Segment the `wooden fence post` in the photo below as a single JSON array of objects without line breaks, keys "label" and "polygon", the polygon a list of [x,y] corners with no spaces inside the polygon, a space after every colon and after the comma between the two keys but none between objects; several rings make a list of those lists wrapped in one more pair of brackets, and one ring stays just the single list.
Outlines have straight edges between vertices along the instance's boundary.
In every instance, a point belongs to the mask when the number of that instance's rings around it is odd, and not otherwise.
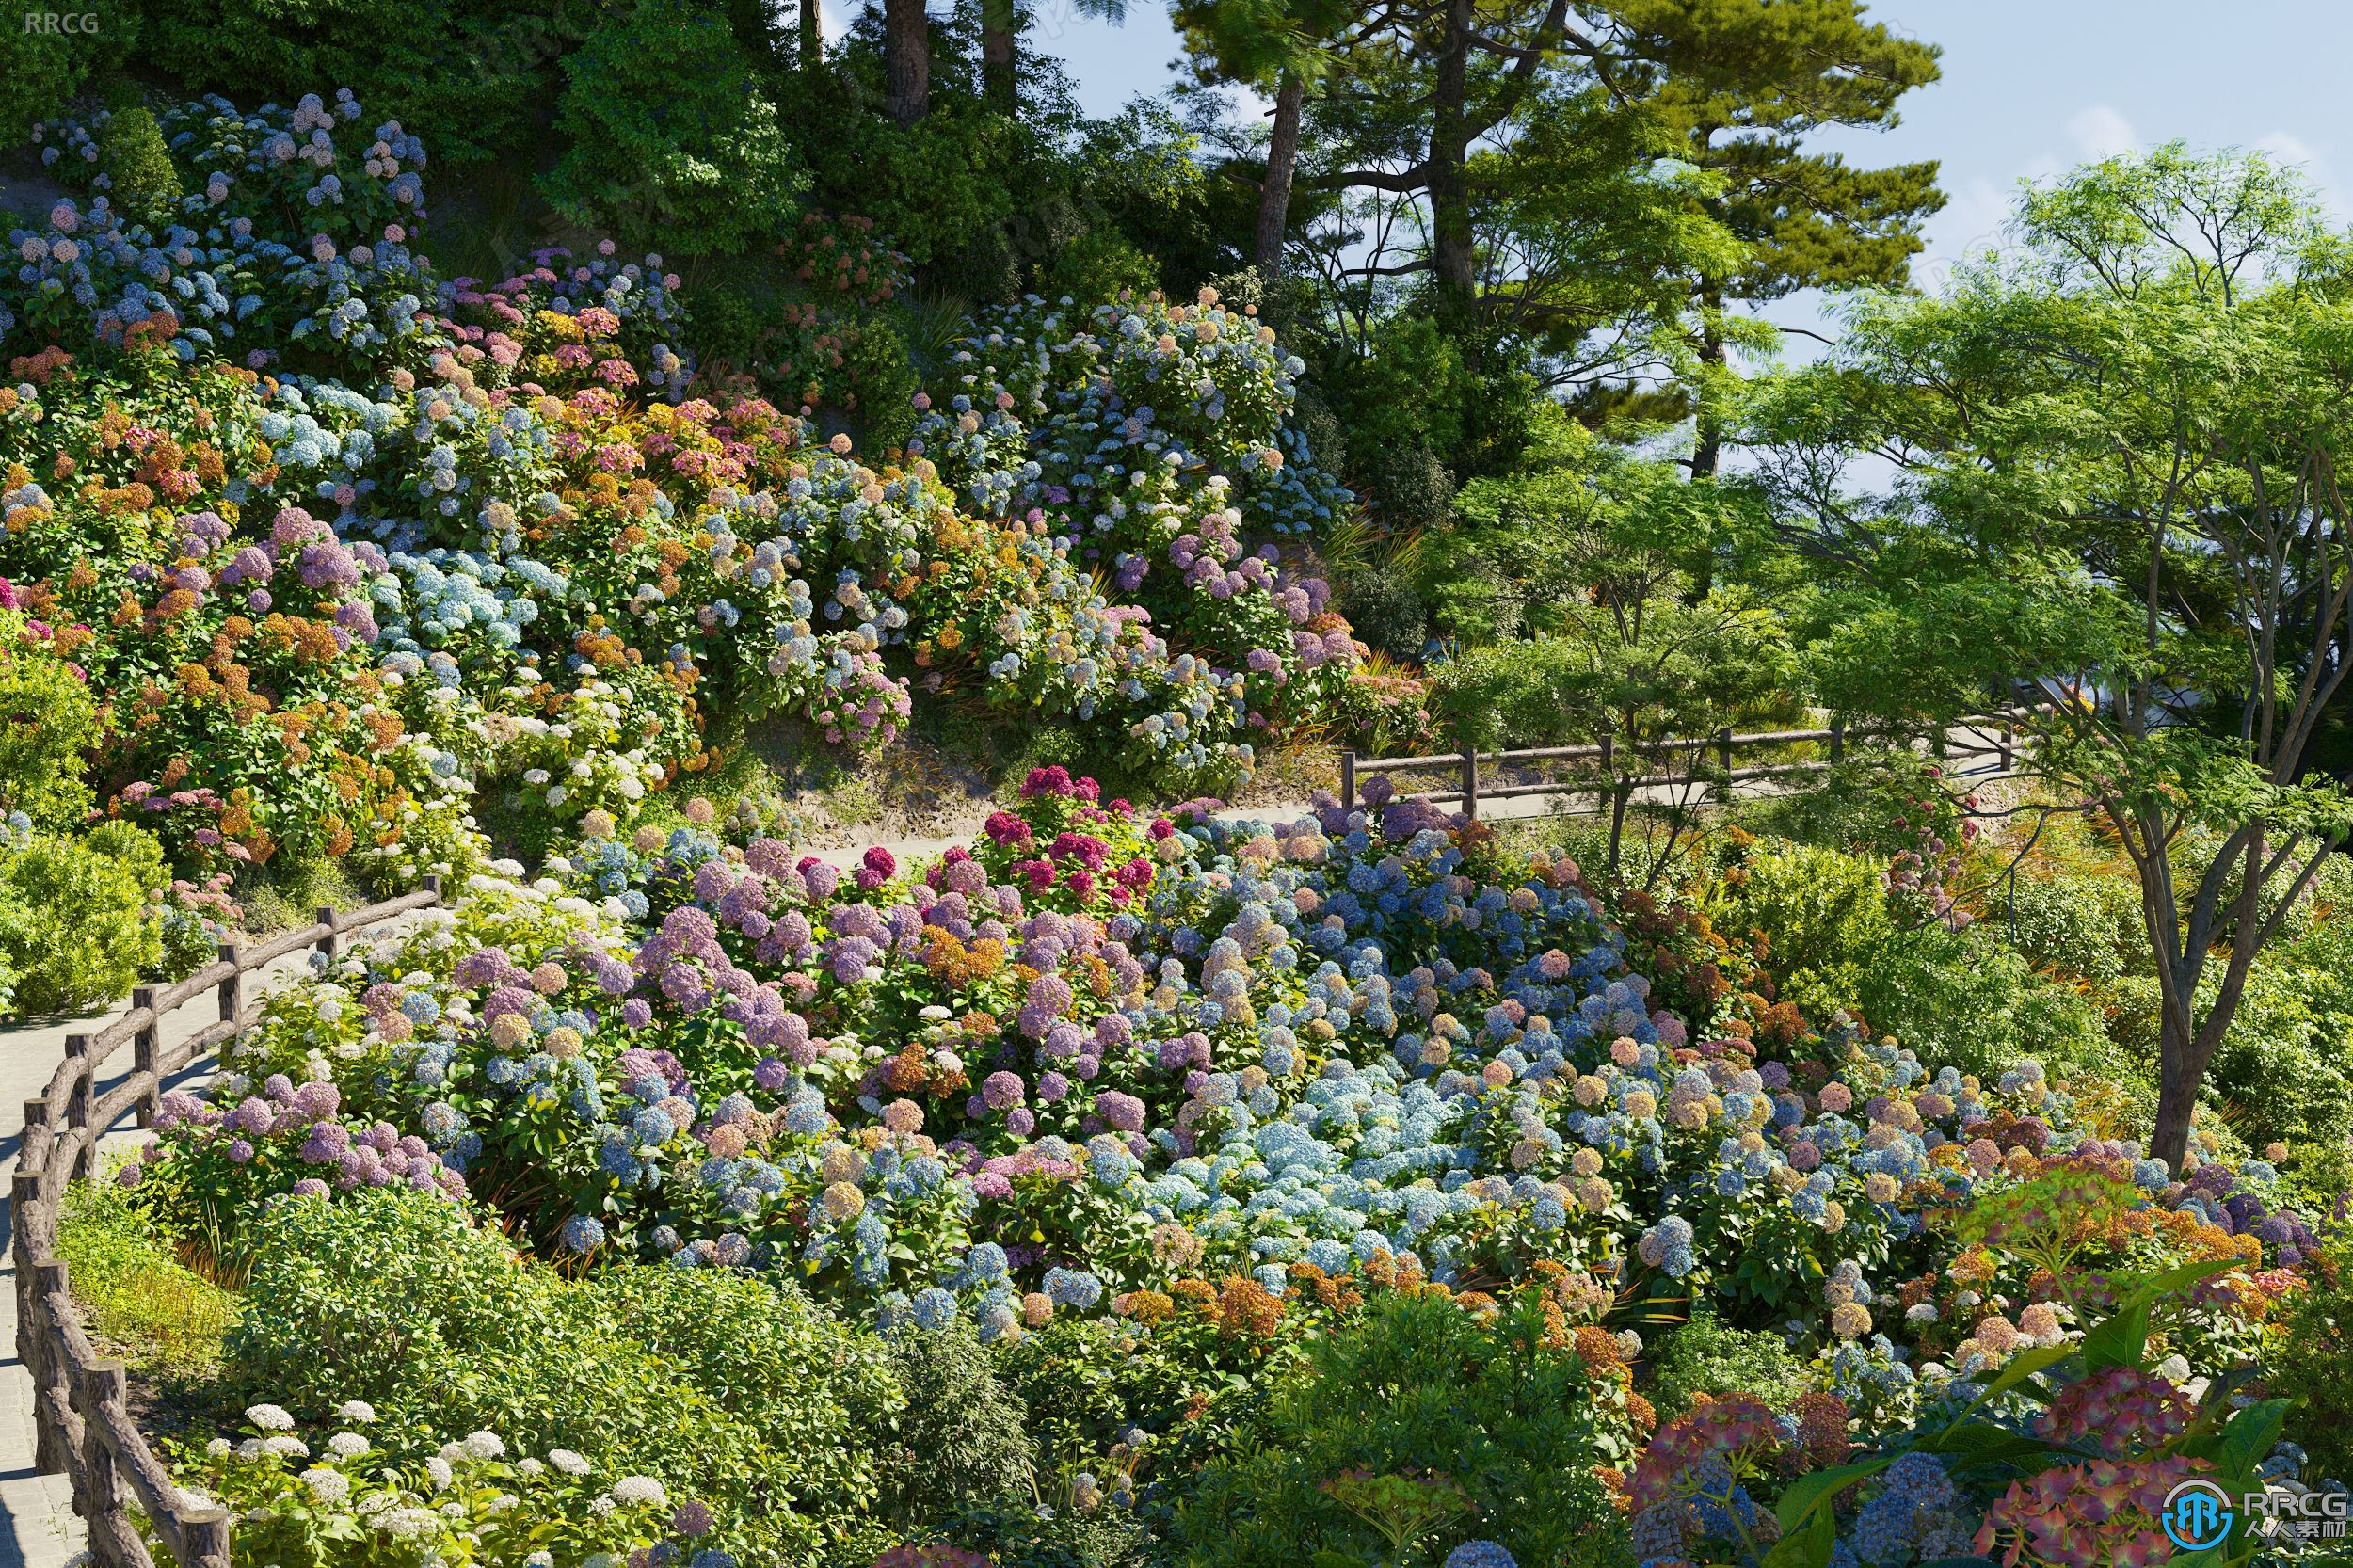
[{"label": "wooden fence post", "polygon": [[1466,746],[1464,756],[1462,778],[1465,813],[1468,819],[1475,822],[1478,815],[1478,790],[1479,786],[1478,755],[1475,747]]},{"label": "wooden fence post", "polygon": [[1834,763],[1843,760],[1845,753],[1845,740],[1846,721],[1844,715],[1837,715],[1831,720],[1830,759]]},{"label": "wooden fence post", "polygon": [[[160,1019],[153,1010],[159,990],[152,986],[139,986],[133,989],[132,1000],[134,1009],[149,1013],[148,1020],[136,1034],[134,1041],[134,1074],[152,1075],[156,1072],[160,1040]],[[152,1127],[161,1085],[159,1080],[142,1091],[135,1102],[136,1126],[143,1128]]]},{"label": "wooden fence post", "polygon": [[106,1408],[122,1408],[125,1395],[125,1363],[115,1359],[100,1359],[86,1371],[80,1392],[84,1421],[83,1439],[84,1489],[89,1508],[88,1518],[94,1555],[104,1560],[119,1532],[110,1527],[120,1521],[121,1489],[117,1461],[111,1445],[112,1431],[103,1413]]},{"label": "wooden fence post", "polygon": [[1729,727],[1720,729],[1715,738],[1720,765],[1726,776],[1721,786],[1721,803],[1727,807],[1734,803],[1736,793],[1734,782],[1729,776],[1732,768],[1733,732]]},{"label": "wooden fence post", "polygon": [[[55,1432],[44,1417],[40,1395],[49,1377],[49,1342],[44,1331],[39,1271],[20,1274],[14,1285],[18,1297],[17,1353],[33,1384],[32,1415],[35,1431],[35,1470],[40,1474],[58,1474],[65,1469]],[[41,1176],[19,1169],[12,1182],[12,1249],[20,1265],[33,1256],[31,1212],[40,1200]]]},{"label": "wooden fence post", "polygon": [[1357,754],[1353,748],[1342,748],[1339,753],[1339,803],[1343,813],[1353,809],[1356,796],[1356,771]]},{"label": "wooden fence post", "polygon": [[91,1036],[78,1033],[67,1035],[64,1044],[65,1058],[76,1066],[68,1099],[68,1127],[86,1133],[71,1175],[76,1177],[89,1175],[96,1138],[89,1127],[91,1101],[91,1064],[88,1057]]},{"label": "wooden fence post", "polygon": [[[242,1010],[242,968],[235,969],[222,981],[219,989],[219,1017],[222,1022],[234,1022]],[[241,963],[238,948],[234,944],[224,942],[218,945],[218,961],[233,966]]]},{"label": "wooden fence post", "polygon": [[31,1162],[35,1146],[38,1143],[44,1150],[51,1135],[46,1125],[48,1112],[45,1096],[24,1100],[24,1130],[19,1158],[20,1169]]},{"label": "wooden fence post", "polygon": [[32,1293],[24,1318],[32,1325],[40,1348],[38,1355],[24,1362],[32,1376],[36,1439],[35,1469],[42,1475],[70,1474],[70,1467],[62,1428],[51,1418],[43,1395],[64,1384],[63,1371],[53,1359],[55,1322],[48,1304],[54,1295],[69,1290],[68,1267],[59,1261],[37,1265],[32,1282]]},{"label": "wooden fence post", "polygon": [[437,905],[443,900],[443,877],[437,872],[423,877],[423,889],[431,894]]},{"label": "wooden fence post", "polygon": [[316,923],[326,927],[326,934],[316,942],[315,951],[331,961],[336,955],[340,922],[337,910],[332,906],[320,906],[316,912]]},{"label": "wooden fence post", "polygon": [[216,1509],[190,1512],[181,1515],[181,1552],[183,1561],[201,1564],[205,1568],[229,1568],[230,1559],[229,1515],[223,1511]]}]

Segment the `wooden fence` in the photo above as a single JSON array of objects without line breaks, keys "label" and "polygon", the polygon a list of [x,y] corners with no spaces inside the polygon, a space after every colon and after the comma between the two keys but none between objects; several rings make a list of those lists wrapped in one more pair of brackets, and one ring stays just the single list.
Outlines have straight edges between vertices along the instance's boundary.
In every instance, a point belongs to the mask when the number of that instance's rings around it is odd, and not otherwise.
[{"label": "wooden fence", "polygon": [[[1459,801],[1466,816],[1477,819],[1480,802],[1521,797],[1593,795],[1602,800],[1649,788],[1705,785],[1727,803],[1739,782],[1822,772],[1845,759],[1849,730],[1843,718],[1833,718],[1828,728],[1753,732],[1723,729],[1708,737],[1663,739],[1623,745],[1607,734],[1596,744],[1481,753],[1476,750],[1419,757],[1361,758],[1351,749],[1339,753],[1340,798],[1343,810],[1358,804],[1361,779],[1370,776],[1428,769],[1451,769],[1457,777],[1453,788],[1397,792],[1431,801]],[[2011,708],[1965,721],[1935,738],[1931,750],[1936,757],[1977,755],[1992,760],[1997,772],[2008,773],[2017,760],[2017,721],[2026,711]],[[1560,763],[1593,764],[1567,776],[1514,785],[1482,785],[1481,769]],[[1734,765],[1737,751],[1810,744],[1827,747],[1827,757]],[[1658,757],[1681,753],[1689,760],[1685,771],[1619,777],[1620,753],[1635,752],[1651,766]],[[1712,757],[1714,766],[1702,776],[1701,758]]]},{"label": "wooden fence", "polygon": [[[11,1196],[11,1245],[18,1305],[17,1353],[34,1381],[37,1471],[70,1477],[74,1511],[87,1522],[89,1552],[100,1568],[154,1568],[126,1509],[126,1492],[136,1499],[182,1568],[230,1568],[230,1518],[220,1508],[191,1508],[139,1431],[127,1407],[123,1363],[97,1355],[69,1290],[68,1267],[55,1256],[59,1205],[72,1179],[93,1173],[98,1141],[128,1112],[141,1127],[152,1125],[165,1081],[257,1021],[262,999],[246,995],[246,976],[307,947],[332,956],[344,936],[441,902],[440,878],[428,877],[424,890],[344,915],[321,908],[315,924],[249,947],[222,944],[216,963],[172,986],[136,988],[130,1014],[92,1034],[68,1035],[64,1058],[43,1096],[24,1102],[25,1124]],[[217,992],[219,1019],[168,1049],[159,1040],[162,1018],[208,992]],[[96,1089],[100,1068],[128,1043],[134,1064],[121,1081],[102,1095]]]}]

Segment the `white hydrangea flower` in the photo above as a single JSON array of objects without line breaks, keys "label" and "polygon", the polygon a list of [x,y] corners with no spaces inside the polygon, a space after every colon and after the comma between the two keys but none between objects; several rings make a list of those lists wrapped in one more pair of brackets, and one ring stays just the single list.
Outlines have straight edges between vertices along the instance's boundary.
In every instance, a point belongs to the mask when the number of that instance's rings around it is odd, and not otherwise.
[{"label": "white hydrangea flower", "polygon": [[559,1448],[551,1451],[548,1456],[548,1463],[560,1472],[568,1476],[578,1477],[587,1474],[591,1467],[588,1461],[582,1455],[572,1450]]},{"label": "white hydrangea flower", "polygon": [[425,1467],[428,1477],[436,1490],[444,1489],[454,1482],[454,1473],[448,1461],[438,1456],[426,1462]]},{"label": "white hydrangea flower", "polygon": [[646,1476],[631,1476],[620,1479],[612,1488],[611,1495],[615,1502],[628,1506],[664,1506],[666,1502],[666,1492],[658,1480]]},{"label": "white hydrangea flower", "polygon": [[264,1432],[271,1432],[291,1431],[296,1424],[290,1414],[282,1408],[274,1404],[264,1403],[248,1407],[245,1413],[247,1419],[254,1426]]},{"label": "white hydrangea flower", "polygon": [[327,1446],[329,1451],[343,1458],[354,1458],[368,1452],[371,1447],[369,1440],[357,1432],[339,1432],[328,1438]]},{"label": "white hydrangea flower", "polygon": [[318,1502],[329,1506],[341,1506],[348,1500],[351,1488],[350,1479],[341,1472],[328,1467],[315,1466],[302,1472],[301,1479]]},{"label": "white hydrangea flower", "polygon": [[481,1430],[468,1435],[462,1442],[466,1451],[475,1459],[493,1460],[503,1457],[506,1450],[503,1440],[495,1433],[487,1430]]},{"label": "white hydrangea flower", "polygon": [[282,1433],[262,1440],[261,1448],[264,1452],[281,1459],[310,1458],[310,1448],[300,1439]]},{"label": "white hydrangea flower", "polygon": [[380,1528],[397,1539],[413,1539],[438,1528],[438,1516],[433,1511],[420,1508],[403,1508],[385,1514],[380,1521]]}]

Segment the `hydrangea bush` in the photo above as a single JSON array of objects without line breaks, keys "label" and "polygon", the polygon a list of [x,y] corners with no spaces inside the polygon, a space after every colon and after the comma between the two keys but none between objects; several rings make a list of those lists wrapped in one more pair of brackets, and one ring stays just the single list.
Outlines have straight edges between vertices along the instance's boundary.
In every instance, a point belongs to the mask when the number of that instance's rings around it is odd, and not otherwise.
[{"label": "hydrangea bush", "polygon": [[[1298,373],[1261,327],[1215,307],[1123,306],[1061,351],[1059,378],[959,366],[954,406],[983,396],[988,417],[932,410],[904,452],[865,453],[755,396],[700,382],[683,351],[680,281],[660,258],[545,251],[503,281],[439,278],[424,248],[424,147],[397,123],[374,127],[347,94],[246,113],[212,98],[158,116],[185,196],[136,220],[113,205],[104,138],[75,120],[42,127],[53,168],[82,193],[10,236],[17,265],[0,278],[2,571],[117,700],[104,809],[151,823],[192,873],[273,858],[351,857],[381,881],[477,869],[488,831],[536,855],[597,808],[628,820],[756,716],[789,714],[825,744],[855,752],[894,740],[922,697],[1017,723],[1047,715],[1181,790],[1228,788],[1269,739],[1371,712],[1353,681],[1362,653],[1294,540],[1344,500],[1285,424]],[[1050,317],[976,339],[1018,360]],[[1082,440],[1103,418],[1134,425],[1134,440]],[[1156,413],[1149,387],[1178,377],[1187,391]]]}]

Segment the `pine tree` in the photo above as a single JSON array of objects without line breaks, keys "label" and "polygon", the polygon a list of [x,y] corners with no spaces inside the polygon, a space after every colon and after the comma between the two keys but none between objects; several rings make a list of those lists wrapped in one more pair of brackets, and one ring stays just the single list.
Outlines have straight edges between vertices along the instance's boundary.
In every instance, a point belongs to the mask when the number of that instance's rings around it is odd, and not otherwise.
[{"label": "pine tree", "polygon": [[1615,0],[1632,78],[1641,76],[1643,106],[1675,136],[1686,160],[1721,182],[1719,192],[1697,199],[1703,210],[1743,245],[1741,264],[1729,271],[1701,270],[1690,276],[1689,344],[1700,366],[1693,476],[1711,477],[1719,471],[1722,442],[1721,403],[1709,385],[1728,371],[1726,310],[1778,299],[1803,289],[1857,284],[1901,285],[1921,245],[1918,227],[1944,205],[1934,161],[1866,170],[1804,143],[1824,127],[1892,129],[1901,95],[1938,79],[1938,51],[1865,19],[1864,0]]}]

